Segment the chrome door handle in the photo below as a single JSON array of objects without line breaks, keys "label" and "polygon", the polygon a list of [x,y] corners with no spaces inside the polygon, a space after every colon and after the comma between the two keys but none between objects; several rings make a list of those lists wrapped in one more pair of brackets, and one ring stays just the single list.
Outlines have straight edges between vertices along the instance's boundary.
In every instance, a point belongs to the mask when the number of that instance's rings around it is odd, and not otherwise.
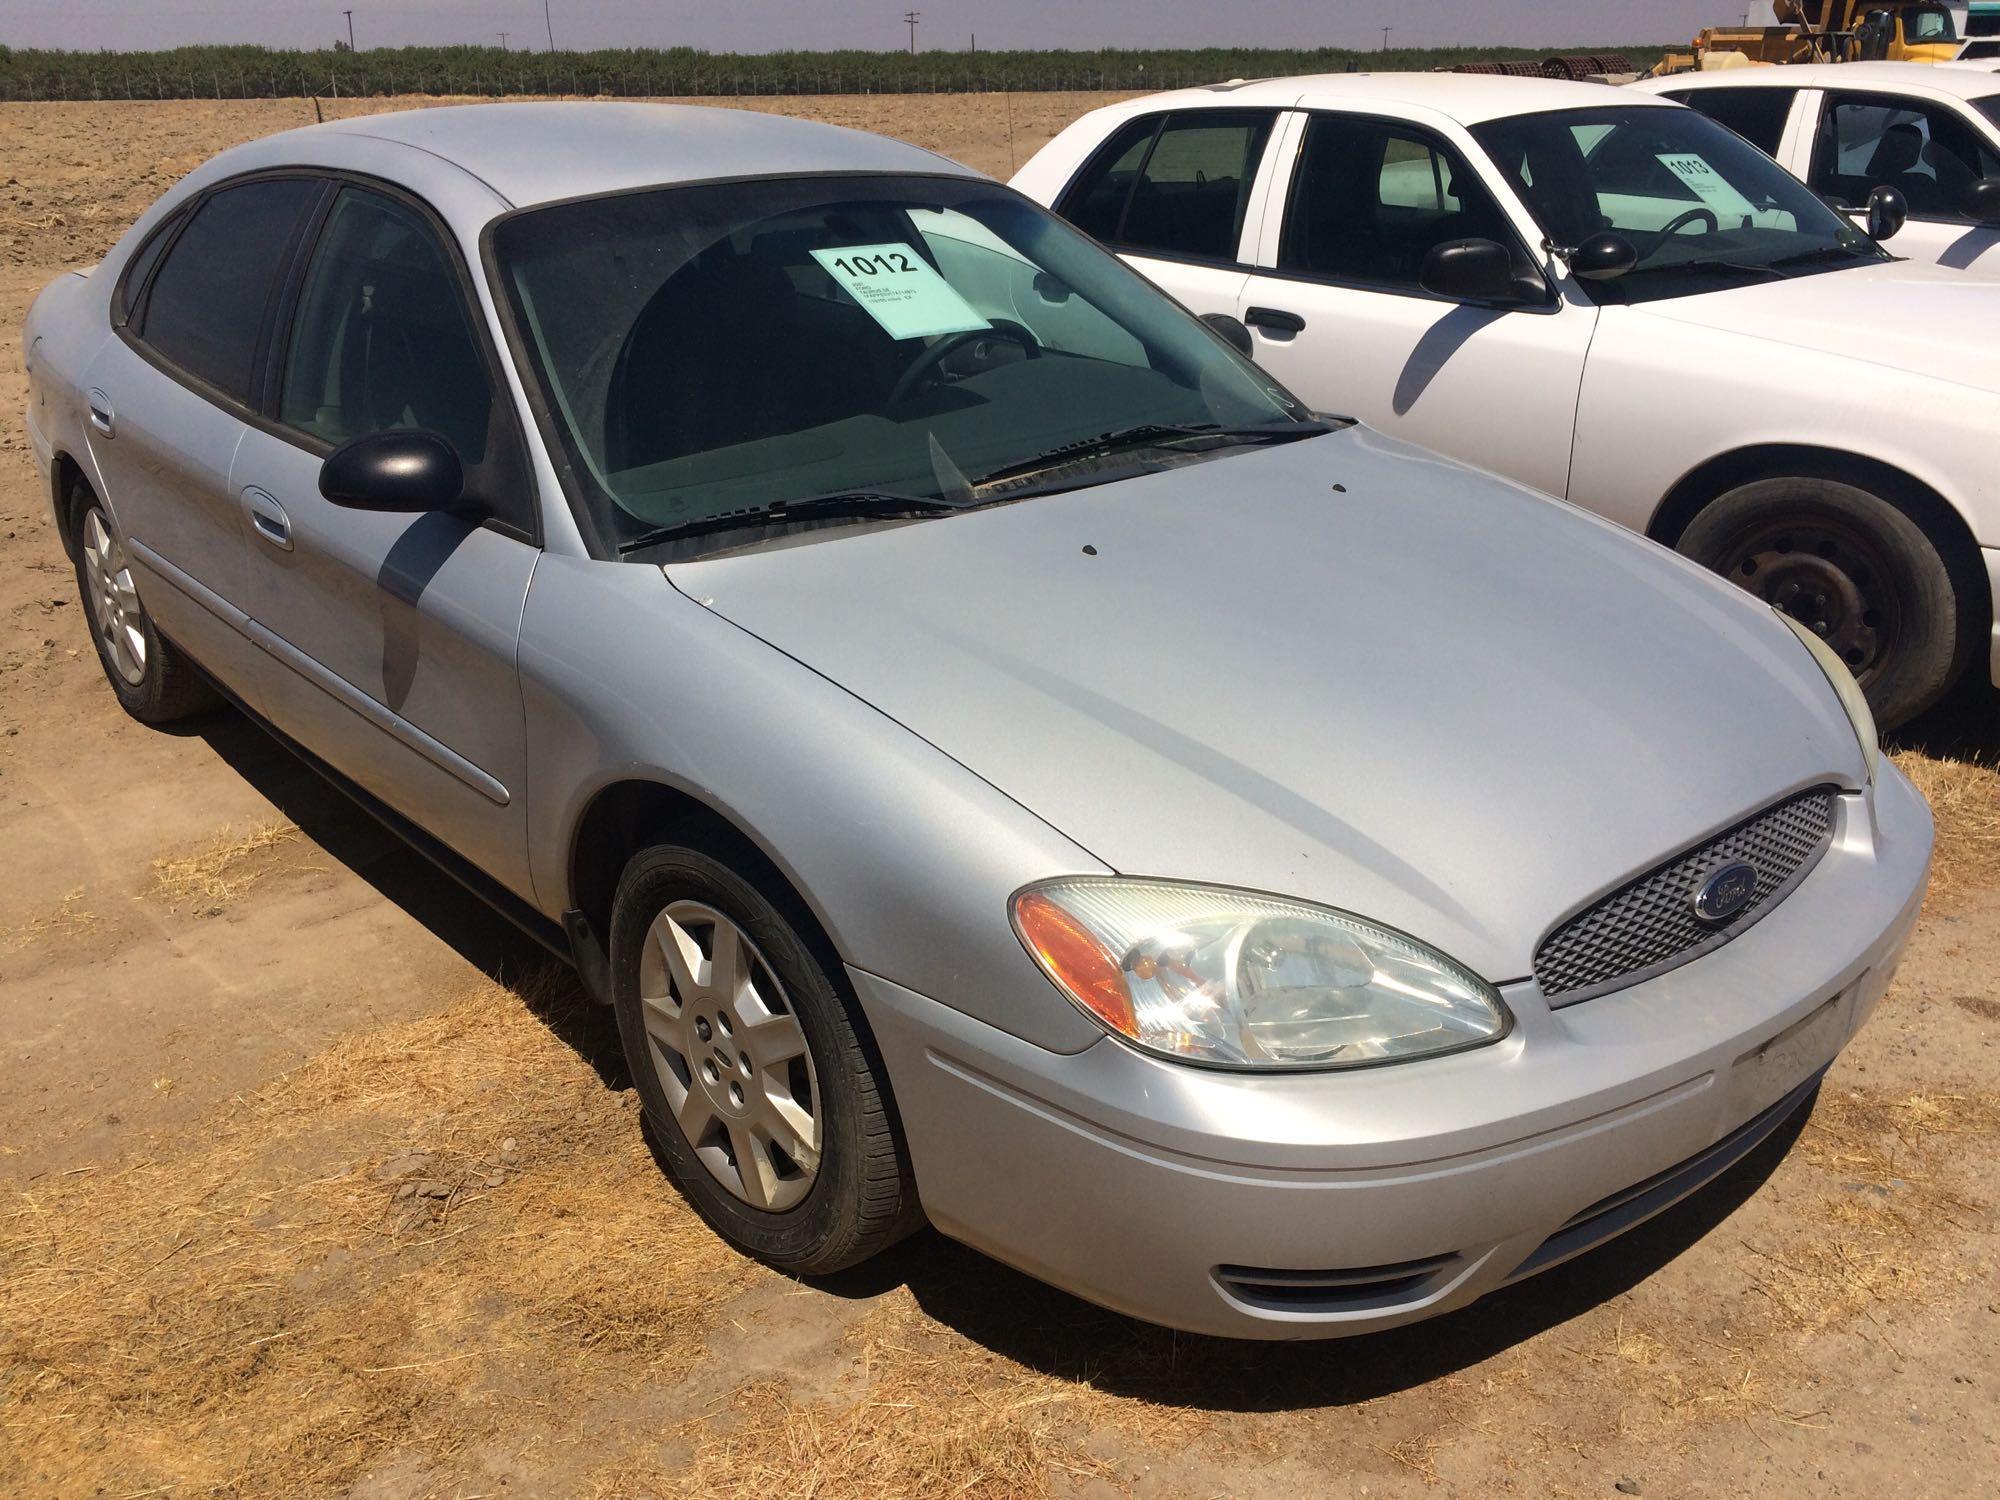
[{"label": "chrome door handle", "polygon": [[115,414],[108,395],[100,389],[93,388],[87,394],[88,416],[91,426],[106,438],[114,436]]},{"label": "chrome door handle", "polygon": [[293,547],[289,517],[276,500],[266,492],[254,487],[247,487],[243,492],[243,501],[254,531],[260,538],[281,550],[289,552]]}]

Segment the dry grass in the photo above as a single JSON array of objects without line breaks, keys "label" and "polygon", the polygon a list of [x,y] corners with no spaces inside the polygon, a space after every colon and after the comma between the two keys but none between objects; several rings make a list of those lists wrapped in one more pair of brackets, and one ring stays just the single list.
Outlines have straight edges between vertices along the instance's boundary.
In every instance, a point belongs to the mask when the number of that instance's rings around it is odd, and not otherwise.
[{"label": "dry grass", "polygon": [[5,946],[8,951],[15,951],[46,940],[60,941],[79,936],[96,928],[100,920],[95,913],[80,906],[84,893],[83,887],[76,887],[65,894],[54,907],[20,925],[8,935]]},{"label": "dry grass", "polygon": [[1892,759],[1925,796],[1932,809],[1936,826],[1936,840],[1929,901],[1933,910],[1947,909],[1972,893],[2000,886],[2000,767],[1989,761],[1934,757],[1914,751],[1900,751]]},{"label": "dry grass", "polygon": [[285,864],[278,852],[297,842],[301,834],[295,825],[266,822],[239,836],[226,831],[203,845],[182,854],[161,856],[153,861],[150,894],[177,909],[188,907],[197,915],[213,915],[235,901],[265,877]]},{"label": "dry grass", "polygon": [[515,993],[484,982],[434,1017],[351,1040],[201,1122],[185,1152],[34,1186],[0,1216],[0,1492],[254,1491],[289,1495],[337,1489],[399,1452],[436,1466],[502,1437],[523,1404],[570,1406],[615,1383],[674,1375],[694,1359],[716,1307],[764,1273],[726,1251],[669,1191],[641,1140],[636,1117],[528,1005],[550,1010],[564,982],[543,978]]}]

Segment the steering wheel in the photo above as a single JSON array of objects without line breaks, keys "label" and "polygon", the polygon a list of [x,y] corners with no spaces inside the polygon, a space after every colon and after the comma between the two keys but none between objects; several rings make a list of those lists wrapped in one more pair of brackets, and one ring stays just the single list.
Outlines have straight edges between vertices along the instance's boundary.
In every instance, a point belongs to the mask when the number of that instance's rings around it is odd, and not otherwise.
[{"label": "steering wheel", "polygon": [[1704,206],[1690,209],[1677,216],[1658,233],[1661,241],[1676,234],[1683,228],[1699,220],[1707,221],[1703,234],[1712,234],[1719,231],[1719,221],[1717,215],[1710,209]]},{"label": "steering wheel", "polygon": [[896,381],[887,398],[887,405],[894,406],[903,401],[953,352],[976,340],[996,335],[1020,346],[1029,360],[1041,357],[1041,346],[1031,330],[1010,319],[992,319],[987,327],[960,331],[940,337],[920,354]]}]

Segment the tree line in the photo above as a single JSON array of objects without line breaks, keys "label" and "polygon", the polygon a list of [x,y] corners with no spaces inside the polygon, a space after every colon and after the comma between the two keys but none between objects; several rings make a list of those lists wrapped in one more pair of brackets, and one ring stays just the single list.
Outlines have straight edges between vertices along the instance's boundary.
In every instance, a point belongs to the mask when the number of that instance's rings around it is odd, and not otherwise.
[{"label": "tree line", "polygon": [[[1546,50],[1514,48],[1397,48],[1385,51],[1245,49],[1065,51],[788,52],[719,55],[691,48],[534,52],[487,47],[405,47],[349,51],[345,46],[323,50],[277,50],[251,46],[201,46],[149,52],[65,51],[0,47],[0,100],[335,97],[405,94],[489,95],[542,94],[659,97],[743,94],[820,94],[1159,89],[1247,77],[1361,70],[1426,70],[1475,62],[1538,61]],[[1576,50],[1621,53],[1642,69],[1662,53],[1659,45]]]}]

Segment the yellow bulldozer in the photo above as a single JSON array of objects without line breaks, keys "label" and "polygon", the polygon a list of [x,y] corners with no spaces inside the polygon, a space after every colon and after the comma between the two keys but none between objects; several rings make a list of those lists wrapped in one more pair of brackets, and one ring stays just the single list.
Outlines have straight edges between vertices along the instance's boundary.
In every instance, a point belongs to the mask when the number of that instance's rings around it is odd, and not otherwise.
[{"label": "yellow bulldozer", "polygon": [[1703,69],[1757,65],[1879,60],[1937,63],[1953,60],[1963,44],[1966,4],[1929,0],[1772,0],[1777,26],[1707,27],[1692,41],[1693,52],[1668,54],[1652,71],[1653,76]]}]

